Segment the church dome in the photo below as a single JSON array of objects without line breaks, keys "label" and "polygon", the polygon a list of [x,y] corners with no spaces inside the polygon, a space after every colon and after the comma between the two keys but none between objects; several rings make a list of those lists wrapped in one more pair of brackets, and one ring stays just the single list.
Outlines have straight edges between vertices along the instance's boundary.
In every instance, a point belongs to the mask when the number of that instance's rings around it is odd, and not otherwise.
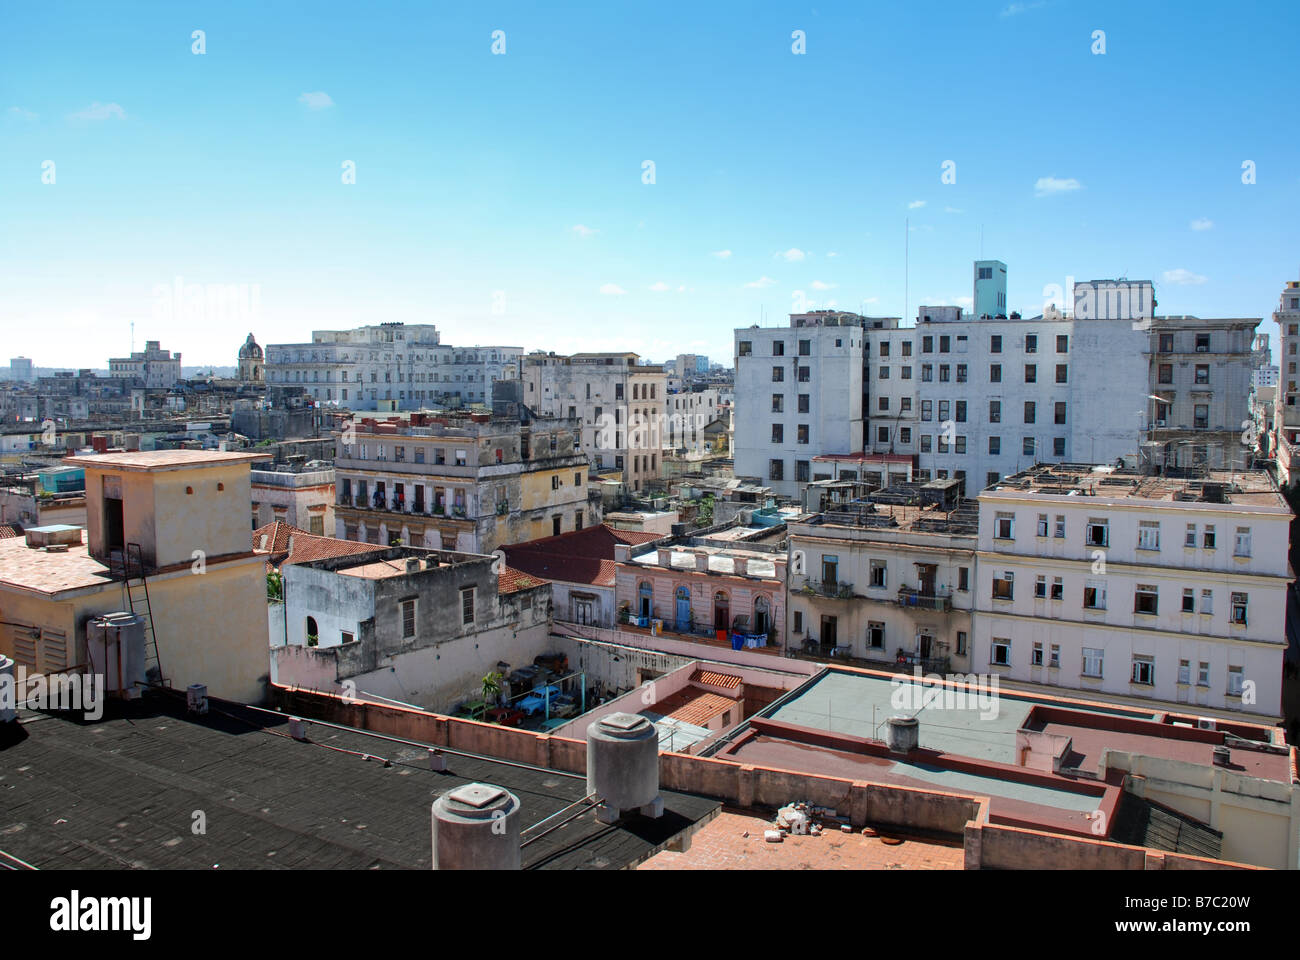
[{"label": "church dome", "polygon": [[263,359],[263,350],[256,342],[252,333],[249,334],[245,343],[240,349],[238,356],[240,360],[249,359]]}]

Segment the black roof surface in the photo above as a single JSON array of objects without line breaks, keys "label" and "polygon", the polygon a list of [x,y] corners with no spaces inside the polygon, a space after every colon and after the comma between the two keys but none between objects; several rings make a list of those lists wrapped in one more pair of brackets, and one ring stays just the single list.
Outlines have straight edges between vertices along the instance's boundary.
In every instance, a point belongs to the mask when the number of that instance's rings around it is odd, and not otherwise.
[{"label": "black roof surface", "polygon": [[[592,808],[560,827],[529,832],[528,828],[581,800],[586,793],[585,777],[447,753],[447,773],[431,772],[426,748],[309,722],[306,743],[289,738],[287,717],[214,701],[205,717],[188,716],[183,698],[159,693],[133,703],[109,702],[103,720],[88,723],[61,715],[20,711],[19,723],[0,740],[0,851],[40,868],[139,869],[356,869],[429,868],[431,864],[431,803],[436,796],[469,782],[487,782],[508,788],[521,800],[524,869],[620,869],[643,861],[678,835],[710,820],[722,806],[717,800],[663,791],[664,815],[658,821],[633,816],[612,827],[598,822]],[[198,834],[192,829],[201,810],[207,832]]]}]

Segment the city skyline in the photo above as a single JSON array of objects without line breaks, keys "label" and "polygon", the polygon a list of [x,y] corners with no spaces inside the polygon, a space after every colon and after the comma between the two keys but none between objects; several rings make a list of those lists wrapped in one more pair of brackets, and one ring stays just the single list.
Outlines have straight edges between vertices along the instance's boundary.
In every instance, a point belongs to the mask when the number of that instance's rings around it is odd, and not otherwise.
[{"label": "city skyline", "polygon": [[[390,321],[435,323],[448,344],[509,343],[529,351],[628,350],[659,360],[694,351],[728,364],[734,327],[783,324],[797,310],[832,306],[912,322],[919,304],[970,304],[970,262],[993,257],[1009,264],[1008,310],[1039,313],[1045,287],[1118,276],[1155,281],[1161,314],[1264,317],[1266,331],[1279,279],[1296,274],[1285,212],[1300,198],[1295,135],[1284,123],[1288,19],[1281,3],[1226,21],[1133,8],[1061,3],[963,5],[936,19],[911,9],[885,9],[869,18],[840,3],[809,10],[609,10],[433,12],[412,3],[306,19],[245,3],[174,11],[161,4],[116,11],[85,4],[7,11],[4,32],[30,41],[4,53],[9,75],[0,101],[3,312],[11,351],[42,366],[99,367],[147,339],[184,354],[188,365],[228,365],[250,329],[262,344],[305,342],[312,331]],[[166,314],[176,284],[257,289],[257,316],[230,307],[218,317]],[[1188,126],[1182,102],[1215,119],[1214,136]],[[1189,71],[1187,50],[1212,51],[1218,70]],[[1009,136],[1002,118],[1042,118]]]}]

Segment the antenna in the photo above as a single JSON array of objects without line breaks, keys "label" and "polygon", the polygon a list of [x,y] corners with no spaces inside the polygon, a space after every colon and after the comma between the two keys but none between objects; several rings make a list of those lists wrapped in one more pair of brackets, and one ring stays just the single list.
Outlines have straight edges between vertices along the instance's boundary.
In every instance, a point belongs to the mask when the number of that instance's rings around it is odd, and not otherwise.
[{"label": "antenna", "polygon": [[907,321],[908,314],[909,294],[910,236],[910,218],[905,218],[905,305],[903,315],[903,322]]}]

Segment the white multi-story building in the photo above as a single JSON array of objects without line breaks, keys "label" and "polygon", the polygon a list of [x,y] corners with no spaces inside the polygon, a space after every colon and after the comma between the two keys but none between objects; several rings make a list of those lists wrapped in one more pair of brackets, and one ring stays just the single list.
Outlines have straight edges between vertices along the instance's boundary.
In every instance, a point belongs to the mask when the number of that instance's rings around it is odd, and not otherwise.
[{"label": "white multi-story building", "polygon": [[[665,455],[689,458],[698,458],[713,454],[712,446],[714,442],[705,436],[704,427],[718,419],[721,407],[719,393],[716,389],[696,389],[669,393],[665,400],[665,420],[660,432]],[[726,451],[716,451],[720,455]]]},{"label": "white multi-story building", "polygon": [[1300,373],[1297,369],[1300,357],[1300,281],[1289,281],[1282,292],[1278,308],[1272,316],[1279,329],[1280,354],[1279,358],[1280,376],[1275,402],[1274,428],[1276,432],[1274,444],[1279,483],[1290,487],[1300,472],[1300,408],[1297,404],[1297,398],[1300,394]]},{"label": "white multi-story building", "polygon": [[971,670],[995,672],[1010,680],[1081,690],[1122,699],[1148,699],[1220,710],[1279,716],[1288,583],[1288,534],[1292,513],[1265,472],[1210,472],[1201,480],[1179,480],[1075,464],[1040,466],[1004,481],[979,495],[979,544],[976,566]]},{"label": "white multi-story building", "polygon": [[125,358],[113,358],[109,360],[109,377],[141,380],[147,389],[166,389],[175,385],[182,377],[181,354],[161,349],[159,341],[146,341],[145,351],[135,351]]},{"label": "white multi-story building", "polygon": [[525,357],[522,370],[523,403],[537,414],[579,420],[582,426],[582,450],[596,469],[621,471],[627,490],[636,492],[663,474],[663,420],[667,391],[667,379],[662,365],[637,364],[637,353],[581,353],[568,356],[537,352]]},{"label": "white multi-story building", "polygon": [[441,343],[437,328],[431,324],[382,323],[344,331],[313,331],[311,343],[269,345],[265,348],[267,386],[302,386],[314,400],[355,410],[395,411],[420,409],[432,405],[491,404],[493,381],[518,378],[522,348],[505,346],[456,347]]}]

